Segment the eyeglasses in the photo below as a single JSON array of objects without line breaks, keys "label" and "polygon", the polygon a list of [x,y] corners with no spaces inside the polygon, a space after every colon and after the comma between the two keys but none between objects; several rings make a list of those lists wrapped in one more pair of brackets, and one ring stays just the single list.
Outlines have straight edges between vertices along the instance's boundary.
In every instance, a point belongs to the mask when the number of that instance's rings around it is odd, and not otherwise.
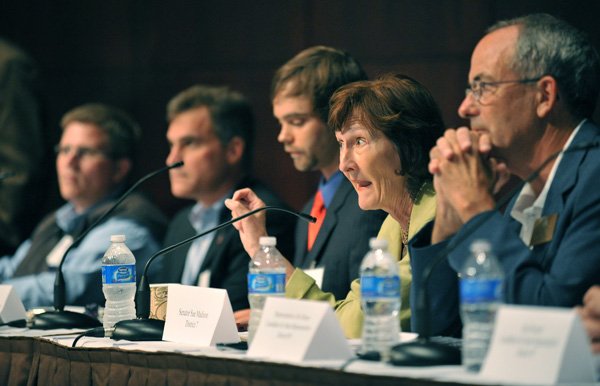
[{"label": "eyeglasses", "polygon": [[538,77],[515,80],[498,81],[488,82],[477,80],[468,85],[464,92],[467,97],[470,93],[478,103],[485,103],[485,97],[495,90],[498,85],[514,83],[523,84],[537,82],[543,77],[541,76]]},{"label": "eyeglasses", "polygon": [[102,149],[97,148],[83,147],[76,147],[56,145],[54,149],[57,156],[70,154],[73,151],[76,158],[92,158],[98,156],[104,156],[110,159],[110,154],[106,151]]}]

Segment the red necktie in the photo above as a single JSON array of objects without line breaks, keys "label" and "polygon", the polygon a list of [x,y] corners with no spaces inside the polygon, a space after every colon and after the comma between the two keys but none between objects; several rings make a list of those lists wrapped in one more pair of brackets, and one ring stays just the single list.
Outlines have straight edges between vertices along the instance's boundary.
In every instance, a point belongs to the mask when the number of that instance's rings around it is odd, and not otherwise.
[{"label": "red necktie", "polygon": [[309,223],[308,227],[307,250],[310,251],[313,245],[326,214],[326,208],[325,208],[321,191],[319,190],[316,195],[314,201],[310,214],[318,220],[314,223]]}]

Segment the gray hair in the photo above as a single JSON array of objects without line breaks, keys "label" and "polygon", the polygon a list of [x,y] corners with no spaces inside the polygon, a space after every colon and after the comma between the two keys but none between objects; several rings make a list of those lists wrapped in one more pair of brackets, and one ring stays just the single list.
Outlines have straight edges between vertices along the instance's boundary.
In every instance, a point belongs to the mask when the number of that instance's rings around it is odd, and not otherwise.
[{"label": "gray hair", "polygon": [[548,14],[533,14],[498,22],[488,29],[488,33],[510,26],[518,26],[519,34],[511,69],[524,78],[533,78],[545,75],[549,75],[555,78],[559,87],[559,95],[564,98],[568,109],[573,116],[580,118],[590,117],[593,113],[600,89],[600,62],[598,53],[585,34],[564,21]]}]

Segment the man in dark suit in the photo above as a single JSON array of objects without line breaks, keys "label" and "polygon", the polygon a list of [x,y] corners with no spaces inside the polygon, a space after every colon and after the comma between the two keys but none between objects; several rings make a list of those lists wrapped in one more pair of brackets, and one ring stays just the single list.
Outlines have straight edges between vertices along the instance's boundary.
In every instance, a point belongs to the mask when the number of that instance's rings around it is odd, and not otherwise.
[{"label": "man in dark suit", "polygon": [[[366,79],[366,74],[358,62],[347,53],[331,47],[315,46],[302,51],[278,69],[273,79],[271,93],[274,115],[281,125],[278,140],[289,154],[297,170],[304,172],[319,171],[321,175],[318,191],[303,208],[304,212],[310,213],[317,217],[324,216],[315,227],[299,220],[296,226],[294,265],[317,278],[322,277],[321,289],[334,294],[336,298],[344,299],[350,288],[350,283],[358,277],[360,264],[369,247],[368,239],[376,236],[385,216],[383,211],[363,211],[359,208],[357,194],[352,186],[339,170],[339,146],[335,137],[327,125],[329,110],[329,100],[334,91],[347,83]],[[318,211],[321,204],[322,212]]]},{"label": "man in dark suit", "polygon": [[[436,219],[412,239],[410,247],[414,297],[422,288],[422,272],[450,242],[456,245],[444,254],[448,258],[434,269],[429,286],[430,305],[434,311],[431,322],[432,334],[460,334],[457,275],[469,254],[468,247],[476,239],[488,240],[504,271],[504,299],[507,303],[567,307],[579,304],[586,290],[594,284],[600,284],[600,194],[597,188],[600,172],[599,151],[600,128],[590,120],[597,101],[600,88],[600,60],[596,50],[582,33],[566,23],[549,15],[538,14],[496,23],[480,41],[473,52],[467,94],[458,111],[461,116],[470,120],[471,129],[448,130],[432,150],[429,168],[434,175],[437,205]],[[505,164],[508,170],[527,182],[503,213],[495,209],[496,203],[491,193],[493,164],[489,156]],[[558,158],[553,155],[565,150]],[[424,322],[412,319],[416,325]]]},{"label": "man in dark suit", "polygon": [[[237,189],[249,187],[259,192],[267,204],[287,208],[285,204],[265,186],[250,175],[254,128],[254,117],[248,101],[239,93],[223,87],[211,87],[198,85],[187,89],[175,96],[168,104],[167,111],[169,126],[167,133],[170,150],[166,164],[184,161],[184,166],[170,172],[171,191],[175,197],[195,200],[195,204],[180,211],[170,223],[164,245],[168,246],[211,228],[230,219],[230,213],[222,203]],[[234,311],[249,306],[247,296],[247,275],[250,259],[244,250],[236,230],[232,227],[226,227],[173,251],[164,257],[162,266],[153,270],[152,282],[172,282],[226,289]],[[293,248],[293,219],[280,212],[270,212],[267,216],[267,226],[272,235],[278,238],[278,248],[288,254]]]},{"label": "man in dark suit", "polygon": [[[278,140],[290,156],[296,169],[303,172],[318,171],[322,174],[318,190],[304,207],[303,212],[310,213],[318,219],[316,224],[308,224],[302,220],[297,220],[295,236],[295,252],[292,259],[285,255],[296,266],[308,274],[323,291],[333,293],[336,299],[344,299],[349,291],[351,282],[359,276],[360,264],[369,247],[369,239],[376,236],[387,213],[381,211],[363,211],[359,208],[357,194],[352,186],[339,170],[339,146],[334,134],[327,125],[330,97],[340,87],[348,83],[366,79],[366,74],[358,62],[346,52],[331,47],[315,46],[302,51],[278,69],[272,82],[271,96],[273,105],[273,113],[281,127]],[[259,220],[248,238],[243,236],[246,249],[251,254],[258,249],[258,236],[266,233]],[[266,199],[260,193],[243,190],[234,195],[235,200],[255,199],[254,193],[261,199]],[[235,314],[238,324],[248,323],[249,315],[248,309]]]}]

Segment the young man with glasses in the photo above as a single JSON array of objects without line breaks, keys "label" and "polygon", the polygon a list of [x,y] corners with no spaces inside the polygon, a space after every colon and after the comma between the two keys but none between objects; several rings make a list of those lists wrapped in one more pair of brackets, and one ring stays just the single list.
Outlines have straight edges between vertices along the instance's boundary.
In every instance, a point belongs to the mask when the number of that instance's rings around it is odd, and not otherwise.
[{"label": "young man with glasses", "polygon": [[[600,176],[600,129],[589,120],[595,107],[600,87],[600,66],[597,52],[584,35],[566,23],[544,13],[496,23],[478,44],[473,52],[466,96],[458,111],[460,116],[470,121],[470,127],[447,131],[431,151],[430,170],[433,174],[437,198],[436,219],[412,240],[410,253],[413,272],[413,297],[422,289],[422,272],[439,254],[447,255],[447,259],[437,266],[429,283],[430,308],[434,311],[431,324],[433,334],[460,334],[457,275],[469,254],[469,246],[476,239],[487,239],[505,271],[504,298],[506,303],[570,307],[580,303],[584,293],[591,285],[600,283],[600,196],[596,187]],[[492,194],[494,170],[500,164],[526,182],[502,215]],[[555,158],[556,152],[566,151]]]},{"label": "young man with glasses", "polygon": [[[0,258],[0,283],[13,285],[26,307],[53,305],[53,289],[56,269],[66,250],[81,233],[109,209],[124,191],[133,166],[135,151],[140,134],[139,126],[125,113],[115,108],[100,104],[86,104],[67,112],[61,120],[62,136],[56,148],[56,167],[61,197],[68,202],[40,222],[29,239],[20,245],[14,255]],[[138,271],[143,268],[145,261],[159,248],[166,224],[166,220],[157,208],[142,197],[134,194],[130,196],[105,220],[97,226],[67,254],[63,267],[66,286],[67,305],[104,304],[101,279],[101,258],[110,244],[110,236],[114,234],[124,234],[128,246],[136,257]]]}]

